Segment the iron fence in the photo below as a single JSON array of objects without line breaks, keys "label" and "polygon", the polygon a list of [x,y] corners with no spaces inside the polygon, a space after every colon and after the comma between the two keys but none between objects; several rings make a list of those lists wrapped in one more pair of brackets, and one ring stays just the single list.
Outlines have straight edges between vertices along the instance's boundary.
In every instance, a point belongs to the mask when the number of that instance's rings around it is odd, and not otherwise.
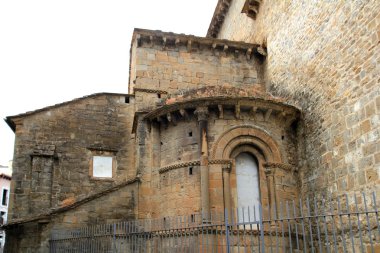
[{"label": "iron fence", "polygon": [[276,207],[265,206],[261,207],[241,208],[232,211],[227,210],[205,214],[194,214],[183,216],[129,221],[97,225],[67,230],[53,230],[50,242],[50,253],[86,253],[99,252],[103,253],[129,252],[133,253],[138,252],[156,253],[161,252],[179,252],[183,253],[192,252],[268,252],[272,253],[299,252],[311,253],[318,252],[369,252],[373,253],[380,252],[380,233],[378,204],[375,193],[367,195],[363,194],[350,196],[346,195],[332,199],[331,197],[309,198],[281,203]]}]

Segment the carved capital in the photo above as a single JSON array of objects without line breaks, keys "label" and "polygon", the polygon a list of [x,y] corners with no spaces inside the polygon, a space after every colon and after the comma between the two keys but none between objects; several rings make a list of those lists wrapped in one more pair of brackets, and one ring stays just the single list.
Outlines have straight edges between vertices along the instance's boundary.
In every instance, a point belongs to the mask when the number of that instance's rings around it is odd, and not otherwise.
[{"label": "carved capital", "polygon": [[194,112],[195,116],[196,114],[198,118],[198,121],[207,121],[208,119],[209,114],[208,107],[206,106],[200,106],[202,107],[197,107],[195,111]]},{"label": "carved capital", "polygon": [[264,167],[264,172],[266,175],[267,176],[273,175],[275,170],[274,168],[268,167]]},{"label": "carved capital", "polygon": [[292,171],[294,166],[289,164],[281,163],[276,163],[268,162],[264,164],[264,168],[267,169],[273,170],[273,171],[277,169],[281,169],[287,171]]},{"label": "carved capital", "polygon": [[224,171],[228,173],[232,172],[231,171],[231,164],[229,163],[227,164],[223,164],[222,167],[222,171]]}]

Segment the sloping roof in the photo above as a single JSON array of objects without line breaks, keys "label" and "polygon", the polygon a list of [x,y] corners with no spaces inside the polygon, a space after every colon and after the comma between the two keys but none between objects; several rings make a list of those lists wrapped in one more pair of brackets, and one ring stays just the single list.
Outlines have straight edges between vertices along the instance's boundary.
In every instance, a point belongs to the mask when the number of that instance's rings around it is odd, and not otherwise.
[{"label": "sloping roof", "polygon": [[3,173],[1,173],[0,176],[0,178],[5,178],[3,179],[11,180],[12,177],[10,175]]},{"label": "sloping roof", "polygon": [[224,19],[229,9],[232,0],[218,0],[212,19],[210,23],[208,31],[206,36],[209,37],[216,38],[224,21]]},{"label": "sloping roof", "polygon": [[7,116],[4,120],[13,131],[15,131],[15,126],[14,119],[27,117],[35,114],[38,113],[50,110],[56,108],[64,106],[81,101],[85,99],[92,98],[105,95],[112,96],[134,96],[130,94],[116,93],[111,93],[103,92],[101,93],[96,93],[77,98],[67,101],[53,105],[27,112],[11,116]]}]

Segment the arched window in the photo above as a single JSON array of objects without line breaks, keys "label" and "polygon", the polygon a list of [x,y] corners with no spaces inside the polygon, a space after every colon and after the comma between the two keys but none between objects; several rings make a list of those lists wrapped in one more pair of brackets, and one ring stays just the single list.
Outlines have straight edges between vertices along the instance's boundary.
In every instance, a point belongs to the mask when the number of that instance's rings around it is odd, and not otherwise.
[{"label": "arched window", "polygon": [[239,217],[238,218],[239,222],[251,220],[252,222],[256,218],[257,221],[259,218],[259,212],[260,196],[258,164],[256,158],[249,153],[244,152],[239,154],[236,158],[236,169],[237,191],[237,203],[239,211],[238,212]]}]

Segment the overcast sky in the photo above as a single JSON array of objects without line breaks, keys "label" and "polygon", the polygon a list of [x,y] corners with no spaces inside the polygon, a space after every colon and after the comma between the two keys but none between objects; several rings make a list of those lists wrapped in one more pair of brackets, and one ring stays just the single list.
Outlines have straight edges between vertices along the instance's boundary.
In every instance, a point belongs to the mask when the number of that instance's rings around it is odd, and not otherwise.
[{"label": "overcast sky", "polygon": [[[133,28],[142,28],[205,36],[216,4],[217,0],[106,0],[101,1],[93,0],[67,0],[63,1],[53,0],[0,0],[0,114],[2,118],[51,105],[82,96],[98,92],[115,92],[128,93],[128,71],[130,42]],[[14,135],[5,122],[0,121],[0,164],[5,165],[13,158]]]}]

